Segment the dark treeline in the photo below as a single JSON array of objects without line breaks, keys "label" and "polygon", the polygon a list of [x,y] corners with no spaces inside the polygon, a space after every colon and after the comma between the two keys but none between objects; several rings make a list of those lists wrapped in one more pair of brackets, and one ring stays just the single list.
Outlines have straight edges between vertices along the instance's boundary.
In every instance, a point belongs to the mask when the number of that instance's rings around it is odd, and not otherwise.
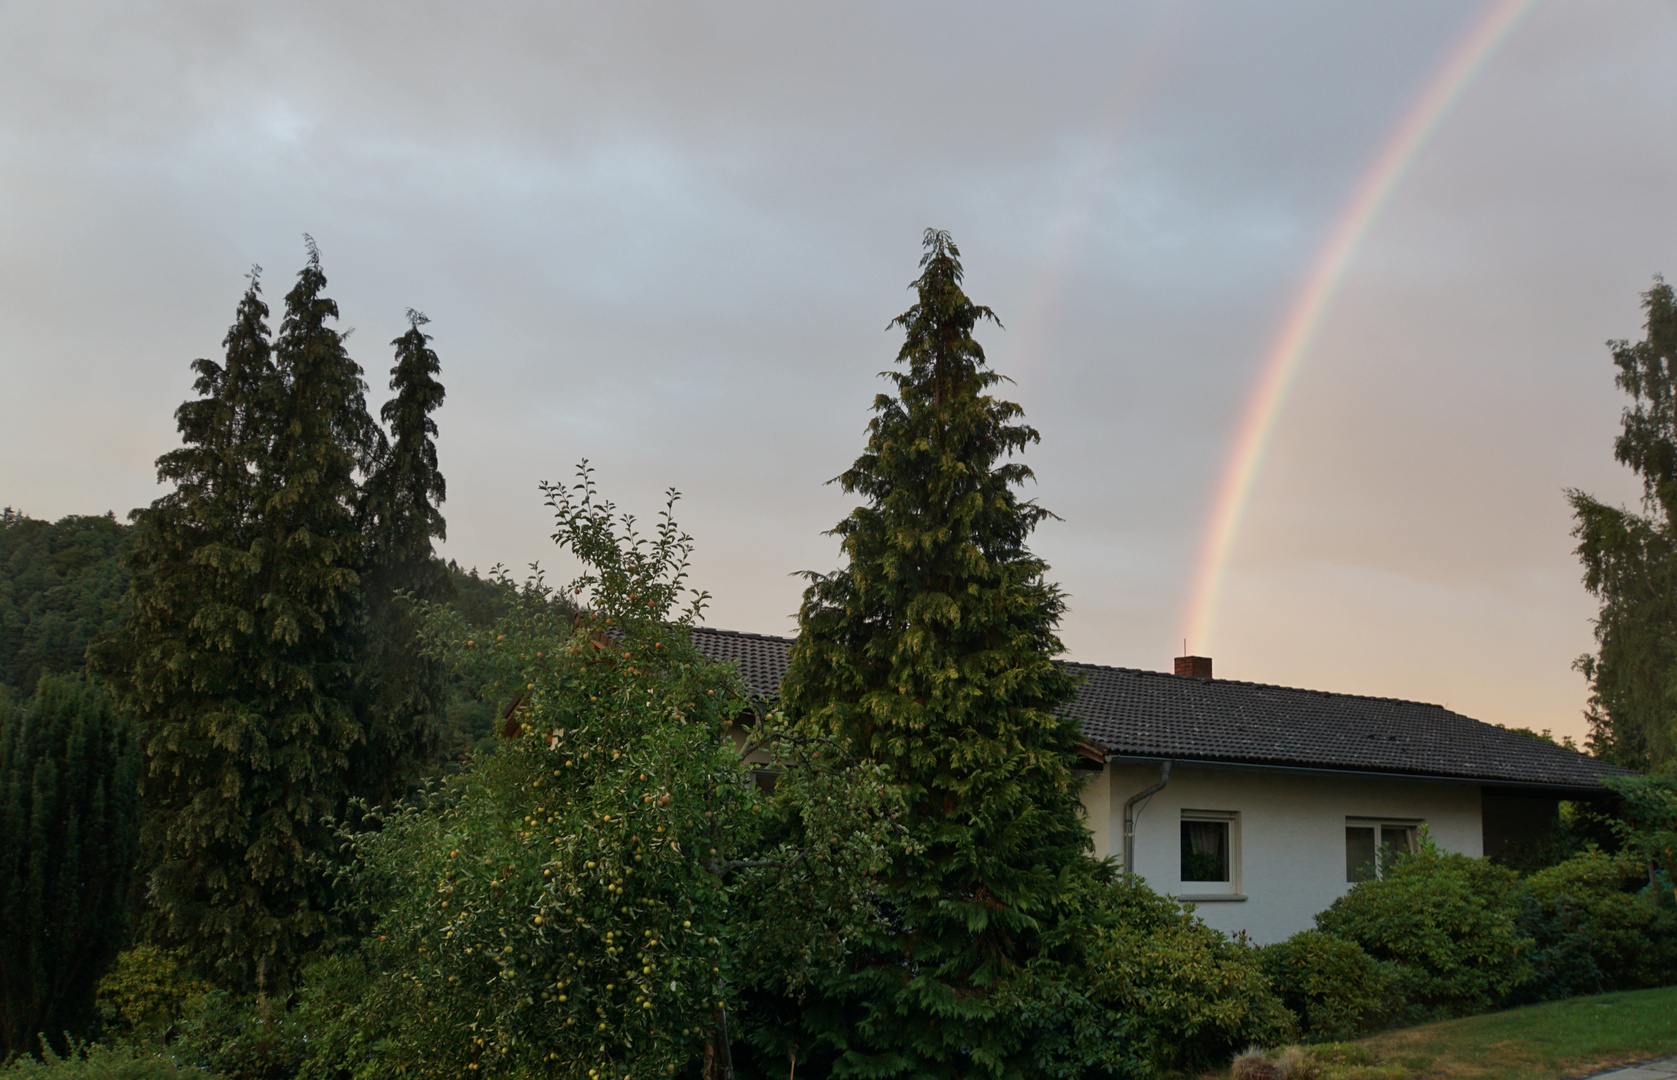
[{"label": "dark treeline", "polygon": [[120,601],[128,586],[128,574],[122,560],[128,549],[131,530],[112,516],[69,516],[55,523],[32,519],[9,506],[0,512],[0,694],[27,695],[42,673],[76,673],[84,667],[86,647],[94,641],[115,631],[120,622]]},{"label": "dark treeline", "polygon": [[[20,509],[0,509],[0,698],[24,705],[42,675],[86,675],[88,646],[121,631],[129,574],[124,562],[133,528],[113,515],[70,515],[55,522],[30,517]],[[460,760],[469,750],[492,748],[492,705],[477,700],[477,684],[450,673],[440,714],[441,736],[436,756],[439,765]],[[444,596],[472,624],[488,626],[504,611],[510,590],[509,585],[452,561],[436,559],[436,572],[448,580]]]}]

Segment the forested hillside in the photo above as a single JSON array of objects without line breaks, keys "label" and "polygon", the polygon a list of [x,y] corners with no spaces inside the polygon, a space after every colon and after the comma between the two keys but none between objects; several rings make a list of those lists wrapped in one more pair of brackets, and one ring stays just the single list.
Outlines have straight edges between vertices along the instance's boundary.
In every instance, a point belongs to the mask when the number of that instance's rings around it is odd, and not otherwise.
[{"label": "forested hillside", "polygon": [[0,513],[0,686],[13,693],[27,696],[42,673],[68,673],[82,669],[87,645],[120,624],[120,601],[130,580],[121,560],[129,544],[130,529],[112,516],[67,516],[55,522],[33,519],[9,507]]},{"label": "forested hillside", "polygon": [[[53,522],[33,518],[9,507],[0,512],[0,694],[26,699],[42,674],[72,674],[84,670],[88,645],[120,628],[123,612],[121,601],[130,577],[121,560],[128,549],[131,528],[111,515],[72,515]],[[477,686],[451,678],[443,713],[441,759],[456,760],[473,745],[492,746],[493,705],[477,699]],[[453,601],[469,624],[488,625],[501,615],[511,588],[492,578],[439,559],[453,588]]]}]

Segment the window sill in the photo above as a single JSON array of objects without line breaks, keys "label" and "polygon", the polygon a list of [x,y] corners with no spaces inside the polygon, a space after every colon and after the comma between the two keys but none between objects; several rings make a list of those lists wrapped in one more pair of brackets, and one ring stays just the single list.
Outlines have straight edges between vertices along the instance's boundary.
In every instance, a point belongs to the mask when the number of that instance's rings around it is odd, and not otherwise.
[{"label": "window sill", "polygon": [[1245,902],[1248,898],[1245,894],[1180,894],[1175,897],[1178,901],[1197,903],[1220,902]]}]

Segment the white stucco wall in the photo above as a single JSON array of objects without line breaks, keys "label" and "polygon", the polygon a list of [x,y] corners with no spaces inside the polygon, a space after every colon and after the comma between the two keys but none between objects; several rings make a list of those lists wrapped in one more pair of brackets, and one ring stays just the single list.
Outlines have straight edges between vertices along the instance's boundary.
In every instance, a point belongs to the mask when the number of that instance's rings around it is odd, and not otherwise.
[{"label": "white stucco wall", "polygon": [[[1313,925],[1312,916],[1347,891],[1345,833],[1348,817],[1425,822],[1434,841],[1443,849],[1479,857],[1482,845],[1480,788],[1472,783],[1364,775],[1319,774],[1174,763],[1168,786],[1139,807],[1136,819],[1136,871],[1157,891],[1177,896],[1198,895],[1221,890],[1222,886],[1180,881],[1180,825],[1184,810],[1233,813],[1234,879],[1227,888],[1246,899],[1198,903],[1197,914],[1211,926],[1230,934],[1243,931],[1258,945],[1280,940]],[[1132,795],[1158,782],[1158,763],[1115,763],[1090,776],[1083,798],[1098,857],[1122,856],[1122,805]]]}]

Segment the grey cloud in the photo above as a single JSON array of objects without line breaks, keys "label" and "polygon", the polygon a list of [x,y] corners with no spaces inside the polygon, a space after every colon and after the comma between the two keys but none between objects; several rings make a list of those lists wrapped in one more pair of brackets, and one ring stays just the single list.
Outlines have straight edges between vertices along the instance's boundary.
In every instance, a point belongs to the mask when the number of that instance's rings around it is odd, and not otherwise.
[{"label": "grey cloud", "polygon": [[[649,511],[666,483],[681,486],[717,624],[777,631],[797,604],[796,569],[831,566],[842,495],[823,486],[859,449],[869,403],[897,345],[883,325],[905,306],[922,226],[951,228],[967,255],[971,292],[1007,322],[984,341],[1045,439],[1031,455],[1043,501],[1066,517],[1039,541],[1074,600],[1065,635],[1079,658],[1154,667],[1166,660],[1213,482],[1258,361],[1349,188],[1476,11],[1450,3],[1289,3],[849,4],[83,4],[10,3],[0,21],[0,500],[45,516],[135,506],[154,496],[150,461],[173,443],[170,414],[189,389],[188,359],[215,351],[250,262],[266,265],[270,298],[281,295],[311,231],[375,389],[406,305],[431,314],[449,389],[441,446],[451,486],[449,555],[480,565],[553,559],[534,483],[589,455],[619,503]],[[1222,669],[1256,678],[1431,697],[1441,685],[1493,718],[1572,725],[1582,688],[1564,665],[1588,638],[1555,492],[1565,483],[1623,490],[1606,452],[1617,407],[1598,341],[1635,332],[1635,294],[1671,247],[1668,58],[1677,28],[1657,4],[1601,9],[1541,4],[1461,100],[1363,248],[1307,365],[1260,483],[1217,637]],[[1428,617],[1502,638],[1491,672],[1467,690]]]}]

